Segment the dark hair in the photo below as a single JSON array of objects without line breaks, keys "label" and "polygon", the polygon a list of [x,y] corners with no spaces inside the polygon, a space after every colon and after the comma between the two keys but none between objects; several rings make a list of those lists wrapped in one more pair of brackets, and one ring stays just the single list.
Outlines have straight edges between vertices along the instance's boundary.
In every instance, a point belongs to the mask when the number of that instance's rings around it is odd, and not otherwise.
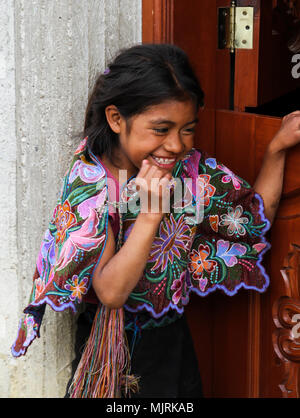
[{"label": "dark hair", "polygon": [[104,73],[99,76],[88,102],[86,113],[83,137],[88,137],[87,146],[85,153],[86,158],[90,160],[90,152],[100,156],[104,153],[112,162],[113,158],[113,152],[119,141],[118,135],[112,131],[106,119],[105,108],[110,105],[115,105],[123,117],[128,120],[133,116],[141,113],[151,106],[172,99],[183,101],[191,98],[195,103],[197,109],[203,105],[204,94],[185,52],[176,46],[167,44],[146,44],[134,46],[119,53]]}]

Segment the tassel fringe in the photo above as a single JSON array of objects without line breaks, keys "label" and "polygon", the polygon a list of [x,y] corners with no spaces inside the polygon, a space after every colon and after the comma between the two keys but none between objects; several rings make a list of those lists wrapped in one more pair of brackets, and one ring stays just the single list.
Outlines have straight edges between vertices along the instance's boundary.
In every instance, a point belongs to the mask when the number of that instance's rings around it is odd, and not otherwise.
[{"label": "tassel fringe", "polygon": [[138,377],[129,375],[130,369],[130,356],[127,339],[124,327],[124,313],[123,308],[117,309],[110,309],[100,304],[97,310],[90,335],[73,380],[69,390],[70,398],[114,398],[127,397],[138,391]]}]

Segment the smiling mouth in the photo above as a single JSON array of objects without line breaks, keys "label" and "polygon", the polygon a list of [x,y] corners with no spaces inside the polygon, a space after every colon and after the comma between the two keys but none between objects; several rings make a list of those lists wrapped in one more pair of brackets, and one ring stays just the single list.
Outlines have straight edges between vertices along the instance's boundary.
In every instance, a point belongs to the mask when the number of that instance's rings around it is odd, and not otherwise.
[{"label": "smiling mouth", "polygon": [[153,155],[150,155],[152,159],[153,159],[156,164],[157,165],[162,168],[172,168],[175,164],[177,159],[175,158],[165,158],[157,157]]}]

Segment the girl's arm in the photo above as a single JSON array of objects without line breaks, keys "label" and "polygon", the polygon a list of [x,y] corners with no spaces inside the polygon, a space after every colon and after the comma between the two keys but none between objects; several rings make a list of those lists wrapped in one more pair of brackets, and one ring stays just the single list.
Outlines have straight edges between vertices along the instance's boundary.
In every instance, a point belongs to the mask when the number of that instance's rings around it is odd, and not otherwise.
[{"label": "girl's arm", "polygon": [[151,247],[160,222],[149,222],[145,214],[139,214],[132,229],[126,241],[119,251],[115,254],[115,240],[111,226],[108,227],[108,241],[102,257],[95,271],[93,278],[93,286],[99,300],[105,305],[111,308],[119,308],[123,305],[141,277],[150,253]]},{"label": "girl's arm", "polygon": [[[140,212],[126,241],[117,253],[115,253],[115,242],[113,232],[111,226],[108,227],[108,236],[106,246],[100,261],[94,273],[92,281],[93,287],[99,300],[105,305],[111,308],[119,308],[124,305],[129,296],[141,277],[148,259],[152,244],[163,216],[163,212],[151,213],[143,207],[144,213]],[[165,175],[156,167],[144,163],[140,171],[136,180],[137,185],[140,178],[145,179],[144,183],[140,185],[140,197],[144,191],[146,194],[156,193],[161,198],[168,183],[171,177],[170,174]],[[151,191],[151,178],[159,178],[161,187]],[[142,198],[141,196],[141,203],[143,208]]]},{"label": "girl's arm", "polygon": [[271,224],[273,222],[281,197],[283,182],[284,170],[286,155],[286,150],[300,142],[300,111],[296,111],[284,117],[282,122],[282,126],[269,145],[265,154],[263,163],[259,174],[254,185],[255,191],[261,195],[263,199],[265,208],[265,214]]}]

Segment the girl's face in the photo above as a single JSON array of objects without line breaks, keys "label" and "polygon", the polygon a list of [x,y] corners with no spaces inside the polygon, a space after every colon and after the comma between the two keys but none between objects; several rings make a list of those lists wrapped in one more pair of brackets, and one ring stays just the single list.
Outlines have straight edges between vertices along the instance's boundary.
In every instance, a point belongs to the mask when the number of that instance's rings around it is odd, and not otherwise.
[{"label": "girl's face", "polygon": [[195,126],[198,120],[197,117],[195,104],[191,101],[180,102],[175,100],[169,101],[150,107],[144,112],[131,118],[129,122],[122,117],[115,106],[109,106],[106,110],[107,119],[113,131],[119,134],[119,138],[120,146],[116,152],[116,156],[122,168],[127,170],[129,177],[137,173],[142,165],[142,161],[146,159],[153,165],[155,165],[167,172],[171,172],[178,160],[182,159],[193,147]]}]

